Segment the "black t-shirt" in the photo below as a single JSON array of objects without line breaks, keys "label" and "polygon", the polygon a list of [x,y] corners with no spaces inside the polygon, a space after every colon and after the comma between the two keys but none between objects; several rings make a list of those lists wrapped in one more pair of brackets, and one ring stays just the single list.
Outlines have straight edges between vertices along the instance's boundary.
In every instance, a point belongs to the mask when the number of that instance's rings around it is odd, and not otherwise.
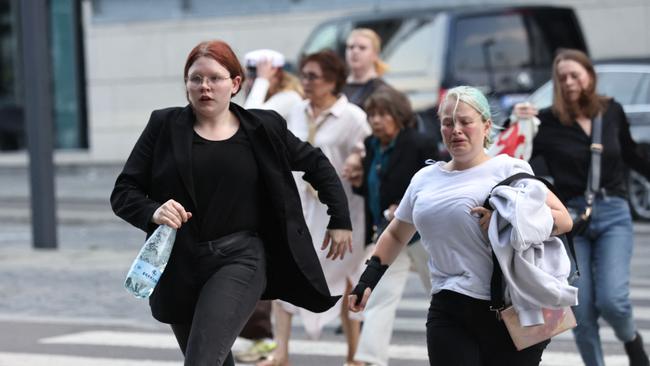
[{"label": "black t-shirt", "polygon": [[194,131],[192,147],[192,171],[196,198],[198,207],[192,219],[198,223],[200,241],[213,240],[231,233],[244,230],[259,231],[262,195],[263,187],[256,160],[249,141],[241,127],[230,139],[218,141],[205,140]]},{"label": "black t-shirt", "polygon": [[[541,156],[545,160],[549,173],[554,178],[554,184],[558,190],[563,201],[583,195],[586,189],[591,158],[590,145],[592,140],[574,120],[571,126],[564,126],[549,108],[540,111],[539,116],[541,124],[533,143],[533,151],[531,160]],[[650,161],[643,158],[630,134],[629,123],[620,104],[612,100],[604,111],[602,119],[602,138],[603,150],[601,164],[601,181],[600,186],[606,189],[608,195],[626,196],[625,173],[626,167],[630,167],[650,180]]]},{"label": "black t-shirt", "polygon": [[364,104],[368,97],[378,89],[382,87],[389,87],[387,83],[380,78],[376,78],[368,81],[364,83],[348,83],[343,86],[342,92],[348,99],[351,103],[355,104],[363,109],[364,108]]}]

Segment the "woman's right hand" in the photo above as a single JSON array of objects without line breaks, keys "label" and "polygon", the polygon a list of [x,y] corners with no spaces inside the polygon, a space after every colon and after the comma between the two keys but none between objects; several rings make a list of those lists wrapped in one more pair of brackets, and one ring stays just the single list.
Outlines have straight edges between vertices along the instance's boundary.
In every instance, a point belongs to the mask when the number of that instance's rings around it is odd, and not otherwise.
[{"label": "woman's right hand", "polygon": [[355,312],[359,312],[364,310],[367,304],[367,302],[372,292],[371,288],[368,287],[364,290],[362,299],[358,300],[356,294],[352,294],[348,295],[348,302],[349,306],[348,307],[350,311]]},{"label": "woman's right hand", "polygon": [[160,225],[166,225],[176,229],[178,229],[192,217],[192,213],[188,211],[179,203],[172,199],[170,199],[158,208],[154,213],[151,220],[154,223]]},{"label": "woman's right hand", "polygon": [[363,172],[362,159],[360,154],[356,153],[352,153],[345,161],[343,171],[343,177],[347,179],[354,187],[360,187],[363,182]]},{"label": "woman's right hand", "polygon": [[269,80],[276,74],[277,68],[273,67],[271,59],[261,59],[256,64],[256,73],[257,77],[262,78]]},{"label": "woman's right hand", "polygon": [[535,117],[538,113],[538,109],[530,102],[522,102],[516,104],[513,109],[512,114],[518,119],[526,119]]}]

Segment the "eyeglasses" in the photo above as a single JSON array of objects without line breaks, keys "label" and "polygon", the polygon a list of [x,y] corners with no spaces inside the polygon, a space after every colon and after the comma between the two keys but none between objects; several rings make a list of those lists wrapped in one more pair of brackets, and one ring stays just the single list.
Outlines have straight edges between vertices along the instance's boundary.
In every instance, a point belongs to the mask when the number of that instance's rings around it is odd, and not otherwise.
[{"label": "eyeglasses", "polygon": [[313,73],[300,73],[299,76],[300,79],[304,81],[307,81],[312,82],[316,80],[321,79],[324,77]]},{"label": "eyeglasses", "polygon": [[211,76],[203,76],[199,74],[190,76],[187,80],[192,87],[201,87],[206,79],[208,86],[212,87],[216,85],[220,82],[226,80],[231,79],[231,77]]}]

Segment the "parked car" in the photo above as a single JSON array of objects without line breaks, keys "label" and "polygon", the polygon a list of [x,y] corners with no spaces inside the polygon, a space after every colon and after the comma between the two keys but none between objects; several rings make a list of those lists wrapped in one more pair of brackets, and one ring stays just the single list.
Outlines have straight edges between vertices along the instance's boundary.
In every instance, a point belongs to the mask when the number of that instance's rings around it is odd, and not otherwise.
[{"label": "parked car", "polygon": [[[595,62],[595,70],[598,76],[597,87],[599,93],[605,95],[613,97],[622,104],[630,124],[631,135],[638,144],[641,151],[645,156],[650,156],[650,59],[625,59],[623,60],[603,60]],[[630,207],[634,216],[639,219],[650,220],[650,183],[642,175],[630,170],[627,181]],[[529,97],[530,102],[540,108],[549,107],[552,102],[552,82],[548,81]]]},{"label": "parked car", "polygon": [[573,10],[566,7],[536,6],[482,6],[473,6],[426,8],[370,12],[333,19],[318,25],[307,39],[300,52],[300,57],[329,47],[344,57],[346,39],[351,30],[358,27],[371,28],[379,34],[383,42],[381,57],[390,67],[384,78],[397,89],[407,94],[420,117],[420,129],[440,141],[439,126],[436,116],[437,104],[446,89],[462,84],[476,86],[487,94],[496,110],[508,109],[516,102],[524,99],[548,79],[555,51],[563,47],[576,48],[587,52],[587,47],[579,23]]}]

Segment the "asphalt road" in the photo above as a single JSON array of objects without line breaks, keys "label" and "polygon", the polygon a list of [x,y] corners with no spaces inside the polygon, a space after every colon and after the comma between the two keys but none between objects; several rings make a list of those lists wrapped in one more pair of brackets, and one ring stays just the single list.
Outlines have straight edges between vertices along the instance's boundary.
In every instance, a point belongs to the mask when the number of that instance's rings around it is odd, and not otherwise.
[{"label": "asphalt road", "polygon": [[[124,277],[144,238],[144,234],[114,217],[107,201],[119,166],[69,168],[57,169],[56,183],[59,250],[32,250],[27,174],[23,168],[0,168],[0,287],[0,366],[75,366],[80,365],[118,366],[135,364],[153,366],[180,365],[182,357],[168,327],[152,320],[146,302],[132,297],[121,287]],[[417,278],[412,275],[399,308],[390,352],[392,365],[426,365],[425,319],[428,300]],[[650,223],[635,223],[635,251],[632,268],[631,293],[638,324],[646,342],[650,342]],[[294,319],[291,361],[294,366],[309,365],[340,366],[345,360],[345,345],[343,336],[334,334],[334,324],[329,325],[319,340],[308,340],[298,319]],[[544,355],[543,365],[581,365],[570,331],[555,338]],[[614,337],[611,329],[605,323],[601,329],[608,366],[628,365],[622,346]],[[246,347],[245,341],[237,341],[235,348]]]}]

